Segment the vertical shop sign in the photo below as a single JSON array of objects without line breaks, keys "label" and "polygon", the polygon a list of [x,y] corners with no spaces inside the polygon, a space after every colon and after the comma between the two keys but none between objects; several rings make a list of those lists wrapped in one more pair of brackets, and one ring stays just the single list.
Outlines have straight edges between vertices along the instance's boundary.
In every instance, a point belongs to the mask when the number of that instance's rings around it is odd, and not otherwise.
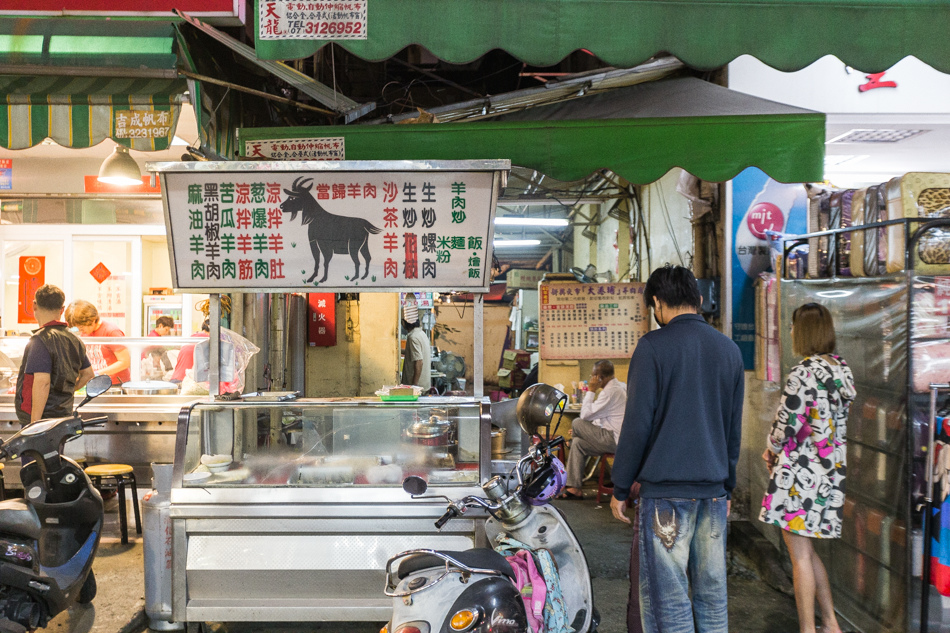
[{"label": "vertical shop sign", "polygon": [[334,293],[308,293],[309,314],[308,325],[308,340],[310,346],[328,347],[337,345],[336,330],[336,306]]},{"label": "vertical shop sign", "polygon": [[45,283],[45,256],[20,256],[19,261],[18,302],[18,323],[36,323],[32,305],[35,297],[36,290]]},{"label": "vertical shop sign", "polygon": [[739,346],[747,371],[755,368],[755,293],[754,284],[759,274],[772,269],[772,259],[765,231],[769,230],[789,234],[800,234],[805,232],[807,201],[805,189],[801,184],[785,184],[772,180],[763,172],[755,168],[747,168],[732,180],[733,241],[732,264],[732,339]]},{"label": "vertical shop sign", "polygon": [[239,163],[242,171],[170,171],[162,173],[173,254],[173,272],[176,288],[199,290],[219,289],[376,291],[422,287],[428,290],[488,290],[492,228],[498,173],[490,167],[483,171],[348,172],[332,170],[306,172],[249,171],[250,163]]},{"label": "vertical shop sign", "polygon": [[126,275],[121,275],[111,274],[99,284],[96,304],[102,318],[107,318],[124,320],[126,316],[125,291],[127,285]]},{"label": "vertical shop sign", "polygon": [[12,159],[0,159],[0,190],[12,190]]},{"label": "vertical shop sign", "polygon": [[280,40],[293,39],[316,40],[367,40],[367,0],[322,0],[317,2],[294,0],[259,0],[258,5],[259,40]]}]

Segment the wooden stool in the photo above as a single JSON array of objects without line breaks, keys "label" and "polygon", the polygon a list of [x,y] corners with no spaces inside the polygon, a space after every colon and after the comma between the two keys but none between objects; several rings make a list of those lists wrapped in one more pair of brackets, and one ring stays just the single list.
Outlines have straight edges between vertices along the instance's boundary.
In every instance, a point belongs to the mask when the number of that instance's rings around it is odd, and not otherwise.
[{"label": "wooden stool", "polygon": [[125,484],[130,483],[133,499],[133,507],[137,534],[142,534],[141,519],[137,496],[136,480],[131,466],[124,464],[97,464],[85,468],[85,473],[93,480],[95,487],[101,491],[103,479],[112,480],[116,487],[119,505],[119,518],[121,534],[121,543],[128,544],[127,512],[125,498]]},{"label": "wooden stool", "polygon": [[596,501],[598,504],[601,503],[601,497],[605,495],[609,498],[613,493],[613,486],[604,486],[604,482],[608,458],[613,459],[615,455],[612,453],[602,454],[600,460],[598,482]]},{"label": "wooden stool", "polygon": [[4,464],[0,461],[0,502],[5,500],[4,480],[4,476],[3,472]]}]

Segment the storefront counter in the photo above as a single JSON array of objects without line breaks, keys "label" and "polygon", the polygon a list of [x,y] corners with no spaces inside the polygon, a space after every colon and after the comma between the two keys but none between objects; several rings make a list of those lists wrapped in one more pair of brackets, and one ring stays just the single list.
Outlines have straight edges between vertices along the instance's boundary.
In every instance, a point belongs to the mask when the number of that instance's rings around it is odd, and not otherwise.
[{"label": "storefront counter", "polygon": [[[477,398],[422,398],[415,402],[382,403],[375,399],[311,399],[286,402],[262,401],[203,402],[184,409],[179,421],[171,495],[172,551],[172,620],[179,622],[224,621],[383,621],[390,617],[392,601],[382,593],[386,560],[403,550],[419,548],[458,550],[485,545],[484,515],[474,510],[437,530],[432,523],[446,510],[444,495],[453,499],[482,492],[479,485],[489,477],[490,405]],[[409,474],[423,477],[429,483],[428,500],[412,499],[400,486]]]},{"label": "storefront counter", "polygon": [[[84,459],[87,464],[113,462],[132,465],[137,479],[145,487],[151,475],[150,465],[153,461],[171,463],[174,457],[176,423],[181,409],[202,399],[206,400],[208,396],[148,396],[114,395],[110,392],[87,403],[79,412],[82,417],[108,416],[108,422],[104,425],[87,429],[82,436],[66,444],[65,454],[74,459]],[[14,395],[0,395],[0,439],[5,440],[17,432],[21,426],[14,411]],[[5,485],[9,488],[20,488],[19,462],[13,461],[5,464]],[[81,398],[77,397],[75,403],[81,402]]]}]

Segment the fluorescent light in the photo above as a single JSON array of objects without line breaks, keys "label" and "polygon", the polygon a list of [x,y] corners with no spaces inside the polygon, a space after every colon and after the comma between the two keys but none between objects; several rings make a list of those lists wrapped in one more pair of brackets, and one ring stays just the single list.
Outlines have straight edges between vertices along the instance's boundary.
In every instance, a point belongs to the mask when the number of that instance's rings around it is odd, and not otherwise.
[{"label": "fluorescent light", "polygon": [[528,246],[535,246],[540,245],[541,241],[537,239],[501,240],[495,239],[493,242],[494,247],[505,247]]},{"label": "fluorescent light", "polygon": [[495,225],[539,226],[552,227],[563,227],[568,226],[569,222],[566,218],[537,218],[513,216],[501,216],[495,218]]}]

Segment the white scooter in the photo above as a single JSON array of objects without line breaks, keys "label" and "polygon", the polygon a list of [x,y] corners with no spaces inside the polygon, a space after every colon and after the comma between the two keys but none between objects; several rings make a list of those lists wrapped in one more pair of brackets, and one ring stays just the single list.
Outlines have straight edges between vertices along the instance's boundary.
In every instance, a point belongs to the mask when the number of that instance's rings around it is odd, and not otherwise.
[{"label": "white scooter", "polygon": [[[565,440],[558,436],[548,442],[534,435],[537,428],[548,424],[555,412],[561,410],[567,399],[565,394],[545,384],[537,384],[528,388],[520,398],[517,409],[518,422],[525,433],[533,436],[533,443],[516,467],[518,486],[511,492],[501,478],[495,477],[481,485],[486,497],[469,496],[449,503],[446,513],[434,523],[438,529],[470,508],[482,508],[491,514],[484,527],[489,541],[496,544],[498,536],[507,536],[526,545],[531,550],[547,549],[555,563],[567,613],[567,622],[576,633],[595,633],[600,619],[594,607],[589,569],[582,548],[560,511],[547,504],[564,489],[565,476],[564,465],[551,452]],[[503,555],[487,547],[454,552],[419,549],[400,553],[387,562],[385,594],[394,598],[393,617],[380,633],[532,633],[512,567]],[[404,489],[416,498],[425,493],[428,484],[418,476],[404,480]]]}]

